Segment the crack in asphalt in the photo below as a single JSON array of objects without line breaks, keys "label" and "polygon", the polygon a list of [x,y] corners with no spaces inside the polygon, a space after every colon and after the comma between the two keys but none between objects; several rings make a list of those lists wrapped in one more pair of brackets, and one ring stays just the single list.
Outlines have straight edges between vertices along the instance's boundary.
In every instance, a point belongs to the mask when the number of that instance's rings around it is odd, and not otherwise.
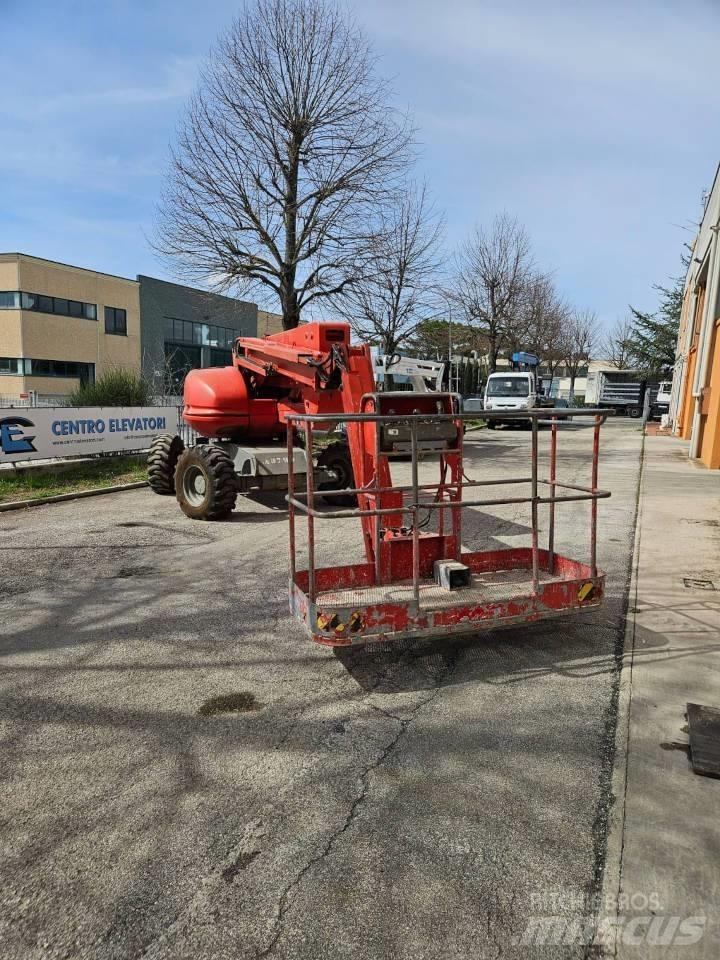
[{"label": "crack in asphalt", "polygon": [[[208,885],[211,880],[220,878],[227,883],[227,870],[237,863],[239,857],[250,855],[255,859],[263,850],[247,850],[248,838],[256,840],[263,836],[265,829],[262,821],[259,817],[244,825],[242,832],[225,855],[222,861],[209,876],[204,878],[189,901],[177,913],[169,924],[144,944],[137,956],[137,960],[147,960],[166,947],[171,937],[180,931],[185,920],[199,912],[207,903]],[[273,745],[267,757],[282,747],[290,738],[299,726],[304,710],[300,710],[289,725],[287,729]],[[329,686],[336,682],[332,676],[315,679]],[[109,939],[112,928],[108,928],[101,939]],[[155,903],[163,895],[161,891],[152,902]],[[281,615],[277,613],[276,619]]]},{"label": "crack in asphalt", "polygon": [[[228,883],[228,873],[238,866],[242,869],[242,858],[252,858],[249,863],[263,852],[256,849],[265,835],[265,828],[261,819],[257,818],[245,824],[244,828],[213,873],[216,878],[220,878],[224,883]],[[208,904],[208,888],[204,880],[190,900],[167,927],[162,930],[140,949],[136,956],[138,960],[148,960],[166,947],[171,939],[181,928],[183,922],[189,917],[197,916]],[[108,928],[95,944],[111,938],[112,928]]]},{"label": "crack in asphalt", "polygon": [[[500,960],[504,953],[508,942],[507,928],[503,926],[498,929],[498,921],[500,917],[500,911],[498,907],[498,900],[493,899],[493,906],[488,908],[486,919],[486,932],[488,945],[495,948],[494,956],[487,960]],[[517,901],[517,894],[515,890],[511,890],[507,902],[503,905],[505,913],[511,916],[515,913]],[[517,946],[519,941],[511,942],[511,946]]]},{"label": "crack in asphalt", "polygon": [[403,722],[403,718],[400,717],[393,713],[387,711],[373,703],[369,702],[369,700],[362,701],[373,710],[381,714],[387,718],[401,723]]},{"label": "crack in asphalt", "polygon": [[[258,960],[263,960],[272,954],[281,938],[284,918],[292,905],[290,901],[291,895],[301,884],[309,872],[330,854],[338,841],[349,829],[358,816],[360,809],[366,800],[370,785],[370,775],[381,766],[395,750],[422,708],[434,701],[454,672],[459,661],[457,653],[448,659],[448,668],[438,680],[430,695],[422,699],[412,708],[408,717],[400,718],[370,703],[366,704],[372,708],[400,725],[396,734],[382,750],[377,758],[362,771],[360,778],[362,785],[360,791],[351,804],[347,815],[342,825],[330,835],[320,852],[311,858],[285,888],[278,901],[272,937],[268,945],[255,955]],[[367,698],[363,698],[363,703],[367,703]]]}]

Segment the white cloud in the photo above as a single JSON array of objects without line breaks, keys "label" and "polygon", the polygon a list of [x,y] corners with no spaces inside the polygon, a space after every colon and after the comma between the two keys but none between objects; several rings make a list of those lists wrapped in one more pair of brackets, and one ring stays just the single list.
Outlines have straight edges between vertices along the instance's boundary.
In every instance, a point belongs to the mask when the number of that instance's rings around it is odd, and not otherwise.
[{"label": "white cloud", "polygon": [[[4,108],[5,113],[19,119],[28,116],[28,110],[33,118],[72,114],[81,114],[89,109],[140,106],[146,106],[184,100],[192,91],[196,85],[201,58],[195,57],[172,57],[161,66],[158,76],[148,77],[145,83],[131,83],[104,87],[86,83],[82,78],[99,71],[96,66],[91,67],[89,73],[77,74],[70,80],[70,84],[63,83],[64,90],[60,93],[50,92],[28,88],[16,90],[16,96],[9,98]],[[49,81],[43,85],[47,88],[53,87]]]},{"label": "white cloud", "polygon": [[709,84],[703,89],[696,83],[699,70],[715,70],[717,29],[720,25],[720,7],[695,0],[680,4],[658,0],[607,0],[601,3],[580,3],[575,0],[448,0],[440,6],[433,0],[398,0],[390,5],[380,0],[371,0],[360,14],[367,28],[376,36],[391,41],[393,45],[449,61],[460,68],[489,69],[500,65],[505,73],[512,64],[525,78],[535,69],[572,78],[572,83],[594,82],[611,89],[628,84],[649,85],[675,96],[690,91],[714,103],[716,88]]}]

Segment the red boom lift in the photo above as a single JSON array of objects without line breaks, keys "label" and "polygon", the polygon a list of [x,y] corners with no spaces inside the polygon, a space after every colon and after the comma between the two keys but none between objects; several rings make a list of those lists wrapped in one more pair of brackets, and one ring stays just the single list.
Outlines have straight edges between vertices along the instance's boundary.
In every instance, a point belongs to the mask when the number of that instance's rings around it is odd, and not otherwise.
[{"label": "red boom lift", "polygon": [[[355,397],[374,389],[373,370],[368,347],[350,346],[348,324],[312,323],[264,338],[238,337],[233,348],[233,367],[191,370],[185,378],[183,419],[200,435],[195,445],[185,451],[181,438],[167,435],[155,439],[148,461],[148,479],[154,491],[161,494],[175,494],[184,513],[194,519],[214,520],[226,517],[235,507],[237,494],[258,490],[287,490],[288,469],[286,443],[287,419],[290,414],[344,413],[357,410]],[[320,453],[315,464],[320,486],[351,487],[353,483],[351,460],[347,443],[339,437]],[[297,476],[306,472],[306,451],[298,448],[294,454],[294,471]]]},{"label": "red boom lift", "polygon": [[[291,607],[315,641],[336,646],[379,639],[476,631],[500,624],[534,620],[598,605],[603,595],[604,575],[596,566],[597,500],[610,494],[597,488],[599,433],[606,411],[541,410],[521,412],[532,424],[530,476],[470,481],[463,470],[463,418],[456,395],[443,393],[376,392],[369,347],[351,345],[349,326],[339,323],[313,323],[263,339],[239,337],[233,348],[233,367],[192,370],[185,380],[183,419],[201,435],[195,445],[185,450],[180,437],[158,436],[149,455],[149,483],[157,493],[175,493],[182,509],[192,519],[222,519],[232,511],[238,493],[258,489],[288,489],[291,571]],[[531,547],[476,552],[462,549],[462,509],[468,506],[528,503],[531,507]],[[588,415],[594,418],[591,487],[563,484],[556,477],[558,419]],[[315,521],[360,518],[366,562],[321,568],[315,563]],[[555,504],[588,499],[591,505],[589,565],[559,555],[554,551]],[[463,490],[496,483],[527,484],[530,495],[501,499],[463,500]],[[538,477],[538,418],[551,420],[549,478]],[[296,570],[296,514],[307,517],[308,569]],[[392,485],[391,461],[410,456],[411,484]],[[538,510],[548,505],[548,548],[539,547]],[[420,482],[419,467],[424,460],[439,465],[438,482]],[[345,424],[346,440],[332,433],[340,420]],[[318,509],[318,492],[332,508]],[[323,446],[315,454],[317,438],[323,438]]]}]

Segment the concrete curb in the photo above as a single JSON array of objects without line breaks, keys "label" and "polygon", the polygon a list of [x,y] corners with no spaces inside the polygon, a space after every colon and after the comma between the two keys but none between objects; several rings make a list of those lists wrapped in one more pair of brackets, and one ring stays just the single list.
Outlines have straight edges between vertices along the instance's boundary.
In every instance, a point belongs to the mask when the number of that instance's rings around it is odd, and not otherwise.
[{"label": "concrete curb", "polygon": [[100,488],[22,501],[0,504],[0,512],[22,509],[43,505],[68,501],[105,494],[137,489],[147,486],[147,481],[139,481],[131,483]]},{"label": "concrete curb", "polygon": [[615,741],[615,752],[611,786],[612,796],[614,800],[609,817],[603,880],[598,921],[609,920],[607,926],[611,932],[610,938],[602,943],[605,957],[617,958],[617,927],[614,922],[618,915],[617,904],[621,886],[625,820],[625,801],[629,755],[630,713],[632,697],[632,676],[634,649],[641,533],[642,507],[642,488],[644,464],[644,441],[643,437],[638,485],[638,502],[634,535],[631,576],[628,593],[628,607],[624,637],[623,660],[619,683]]}]

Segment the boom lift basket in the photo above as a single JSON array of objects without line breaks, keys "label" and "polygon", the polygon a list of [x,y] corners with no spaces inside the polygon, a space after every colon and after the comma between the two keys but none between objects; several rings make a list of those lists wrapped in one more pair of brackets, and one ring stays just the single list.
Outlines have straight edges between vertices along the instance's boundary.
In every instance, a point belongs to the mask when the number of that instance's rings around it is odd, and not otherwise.
[{"label": "boom lift basket", "polygon": [[[295,415],[288,418],[288,463],[293,464],[294,432],[302,435],[309,467],[304,491],[297,491],[292,471],[289,476],[290,608],[316,642],[332,646],[360,645],[372,641],[478,632],[503,625],[530,622],[598,607],[603,597],[605,576],[596,563],[598,500],[611,494],[598,488],[599,434],[609,412],[598,409],[535,409],[516,414],[484,412],[483,418],[530,420],[531,432],[529,475],[469,481],[463,470],[463,421],[477,415],[458,413],[458,400],[453,394],[433,394],[436,410],[444,399],[446,413],[383,413],[391,394],[364,395],[360,413],[342,415]],[[531,546],[474,552],[462,548],[462,519],[465,508],[529,503]],[[369,480],[350,489],[316,492],[313,471],[313,430],[319,432],[342,420],[347,426],[357,479],[360,457],[370,466]],[[362,523],[367,561],[363,563],[328,567],[316,566],[315,522],[357,517]],[[589,418],[592,443],[590,488],[557,480],[558,421]],[[588,563],[560,555],[554,549],[556,504],[590,501],[590,554]],[[482,488],[507,484],[529,484],[531,494],[504,499],[480,498]],[[410,452],[411,484],[387,485],[390,460],[406,456]],[[538,435],[540,423],[550,422],[548,477],[538,476]],[[303,570],[296,569],[296,527],[298,514],[306,517],[308,566]],[[419,482],[419,463],[425,459],[439,463],[439,477],[436,483]],[[357,497],[357,508],[320,508],[317,499],[350,496]],[[547,507],[547,543],[540,547],[538,514]],[[424,530],[430,511],[438,511],[436,531]],[[388,437],[398,437],[406,442],[390,443]],[[474,491],[470,499],[462,500],[467,489]]]}]

